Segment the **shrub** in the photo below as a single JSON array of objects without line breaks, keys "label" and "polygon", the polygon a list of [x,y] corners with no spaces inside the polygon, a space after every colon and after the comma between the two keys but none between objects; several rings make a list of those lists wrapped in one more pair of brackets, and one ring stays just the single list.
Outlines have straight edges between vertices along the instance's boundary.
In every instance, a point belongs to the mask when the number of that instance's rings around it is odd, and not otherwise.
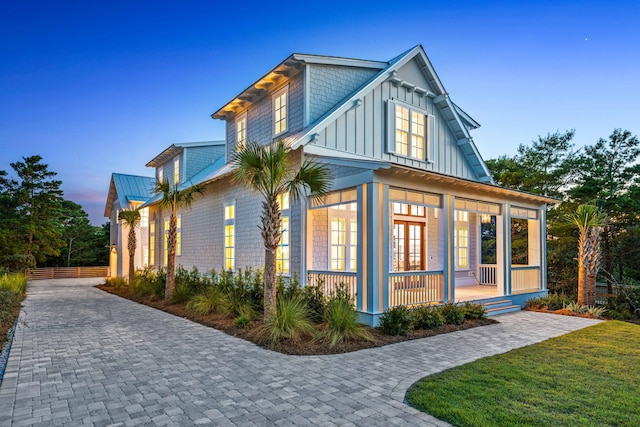
[{"label": "shrub", "polygon": [[411,311],[412,320],[414,328],[419,329],[431,329],[439,327],[444,324],[444,318],[440,312],[440,310],[434,307],[430,306],[422,306],[416,308]]},{"label": "shrub", "polygon": [[607,311],[606,307],[588,307],[587,311],[586,312],[591,315],[598,318],[602,318],[607,312]]},{"label": "shrub", "polygon": [[525,304],[525,308],[542,309],[547,309],[553,311],[561,309],[566,307],[570,303],[574,301],[571,297],[561,293],[551,293],[546,296],[527,300]]},{"label": "shrub", "polygon": [[302,293],[302,297],[306,304],[309,310],[309,318],[315,323],[321,322],[324,318],[327,300],[322,289],[321,283],[316,285],[308,285],[303,288]]},{"label": "shrub", "polygon": [[227,296],[221,288],[217,286],[210,286],[203,292],[196,295],[189,301],[186,308],[193,311],[198,314],[202,315],[206,315],[210,313],[227,313],[229,310],[229,301]]},{"label": "shrub", "polygon": [[576,302],[572,301],[565,306],[566,309],[570,312],[581,314],[586,312],[589,308],[589,307],[585,305],[581,305]]},{"label": "shrub", "polygon": [[283,339],[289,339],[296,340],[305,335],[313,335],[315,331],[311,322],[308,317],[308,308],[302,299],[298,297],[290,299],[281,297],[277,300],[275,312],[267,318],[262,331],[272,345]]},{"label": "shrub", "polygon": [[0,277],[0,288],[10,289],[15,293],[21,295],[25,293],[27,285],[27,279],[25,275],[21,273],[14,273],[10,274],[5,274]]},{"label": "shrub", "polygon": [[441,313],[445,320],[445,324],[460,325],[464,324],[465,317],[465,313],[461,307],[455,303],[450,301],[439,307]]},{"label": "shrub", "polygon": [[486,311],[484,307],[480,304],[467,301],[461,307],[464,314],[464,318],[470,320],[475,320],[482,319],[486,318]]},{"label": "shrub", "polygon": [[234,319],[234,323],[241,328],[246,328],[250,323],[252,321],[256,318],[256,312],[250,304],[247,304],[238,308],[239,315]]},{"label": "shrub", "polygon": [[[22,294],[19,294],[13,291],[10,287],[0,286],[0,330],[4,330],[3,326],[10,327],[17,315],[20,308],[20,302],[22,298]],[[4,338],[4,334],[0,334],[0,338]]]},{"label": "shrub", "polygon": [[193,295],[193,289],[189,283],[183,283],[185,282],[176,284],[175,290],[171,298],[171,304],[180,304],[185,303],[189,301]]},{"label": "shrub", "polygon": [[146,269],[137,271],[135,276],[133,285],[130,287],[137,296],[152,296],[160,298],[164,297],[166,281],[166,271],[162,268],[157,271],[155,271],[147,267]]},{"label": "shrub", "polygon": [[120,277],[112,277],[114,278],[109,278],[105,279],[105,285],[110,286],[117,290],[124,289],[125,289],[129,287],[127,282],[124,278]]},{"label": "shrub", "polygon": [[230,312],[238,314],[241,307],[250,304],[254,310],[261,310],[263,303],[263,278],[261,270],[254,270],[249,268],[244,270],[240,269],[235,274],[230,271],[223,271],[218,275],[215,270],[211,270],[211,275],[210,284],[214,286],[219,286],[224,290],[228,297],[230,306]]},{"label": "shrub", "polygon": [[364,325],[358,322],[358,313],[354,307],[349,294],[339,291],[327,301],[323,319],[327,322],[320,336],[320,338],[328,343],[330,347],[334,347],[338,343],[354,339],[361,339],[373,341],[373,337]]},{"label": "shrub", "polygon": [[380,327],[383,333],[389,335],[407,335],[407,334],[411,328],[411,323],[412,321],[410,312],[405,306],[397,306],[383,313],[380,318]]}]

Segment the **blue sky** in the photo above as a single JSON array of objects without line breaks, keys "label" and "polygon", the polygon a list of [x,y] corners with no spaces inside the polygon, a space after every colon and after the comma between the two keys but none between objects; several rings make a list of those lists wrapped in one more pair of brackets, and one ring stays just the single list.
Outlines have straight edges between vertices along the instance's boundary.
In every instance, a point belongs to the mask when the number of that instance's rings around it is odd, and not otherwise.
[{"label": "blue sky", "polygon": [[385,61],[418,44],[422,44],[452,99],[483,126],[472,134],[484,159],[514,154],[517,147],[550,132],[576,129],[575,146],[591,144],[620,127],[639,134],[640,101],[640,1],[527,2],[337,1],[268,3],[200,1],[189,2],[93,1],[63,1],[0,0],[0,169],[10,170],[9,163],[39,153],[63,182],[65,197],[83,205],[95,225],[106,222],[103,213],[111,172],[152,175],[146,163],[171,143],[224,139],[223,122],[212,120],[209,115],[292,52],[332,55]]}]

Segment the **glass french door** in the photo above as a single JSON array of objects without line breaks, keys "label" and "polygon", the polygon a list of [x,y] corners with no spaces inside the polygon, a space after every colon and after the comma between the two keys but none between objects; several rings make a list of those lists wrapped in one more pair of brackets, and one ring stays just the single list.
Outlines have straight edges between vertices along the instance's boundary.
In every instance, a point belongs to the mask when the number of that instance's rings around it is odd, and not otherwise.
[{"label": "glass french door", "polygon": [[419,222],[399,221],[394,221],[393,254],[393,271],[401,271],[424,270],[424,224]]}]

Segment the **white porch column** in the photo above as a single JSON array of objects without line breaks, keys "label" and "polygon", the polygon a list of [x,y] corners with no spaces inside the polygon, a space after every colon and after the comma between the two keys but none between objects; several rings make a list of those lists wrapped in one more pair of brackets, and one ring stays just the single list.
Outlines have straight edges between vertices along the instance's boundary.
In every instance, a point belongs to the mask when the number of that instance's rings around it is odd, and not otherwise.
[{"label": "white porch column", "polygon": [[[511,271],[512,267],[511,238],[511,204],[505,203],[502,208],[503,213],[502,218],[502,238],[498,240],[502,243],[502,247],[497,254],[502,254],[502,259],[498,261],[498,266],[497,270],[501,272],[503,279],[503,285],[504,295],[511,295]],[[501,260],[503,264],[499,264]]]},{"label": "white porch column", "polygon": [[449,194],[443,195],[443,213],[444,233],[445,237],[444,242],[444,290],[443,301],[455,301],[455,214],[455,196]]},{"label": "white porch column", "polygon": [[388,282],[384,280],[388,275],[389,208],[388,198],[385,186],[381,183],[371,182],[358,188],[358,200],[360,204],[358,212],[358,223],[362,224],[358,236],[359,259],[358,278],[358,310],[365,312],[375,314],[383,312],[388,307]]}]

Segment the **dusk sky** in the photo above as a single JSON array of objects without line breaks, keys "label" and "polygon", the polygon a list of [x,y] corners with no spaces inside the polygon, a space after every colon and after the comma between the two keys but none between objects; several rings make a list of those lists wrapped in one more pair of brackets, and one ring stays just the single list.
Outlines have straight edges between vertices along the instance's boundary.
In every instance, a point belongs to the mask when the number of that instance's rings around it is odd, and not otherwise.
[{"label": "dusk sky", "polygon": [[636,1],[551,1],[547,2],[485,1],[378,1],[220,2],[65,1],[0,0],[0,169],[12,173],[10,163],[38,153],[63,182],[65,197],[82,205],[96,226],[107,221],[103,216],[111,172],[152,176],[153,171],[144,165],[171,143],[224,139],[223,122],[210,119],[212,113],[293,52],[339,56],[386,61],[421,43],[453,101],[483,126],[471,133],[484,159],[514,154],[519,143],[527,144],[546,133],[576,129],[576,147],[608,137],[616,127],[640,134],[640,3]]}]

